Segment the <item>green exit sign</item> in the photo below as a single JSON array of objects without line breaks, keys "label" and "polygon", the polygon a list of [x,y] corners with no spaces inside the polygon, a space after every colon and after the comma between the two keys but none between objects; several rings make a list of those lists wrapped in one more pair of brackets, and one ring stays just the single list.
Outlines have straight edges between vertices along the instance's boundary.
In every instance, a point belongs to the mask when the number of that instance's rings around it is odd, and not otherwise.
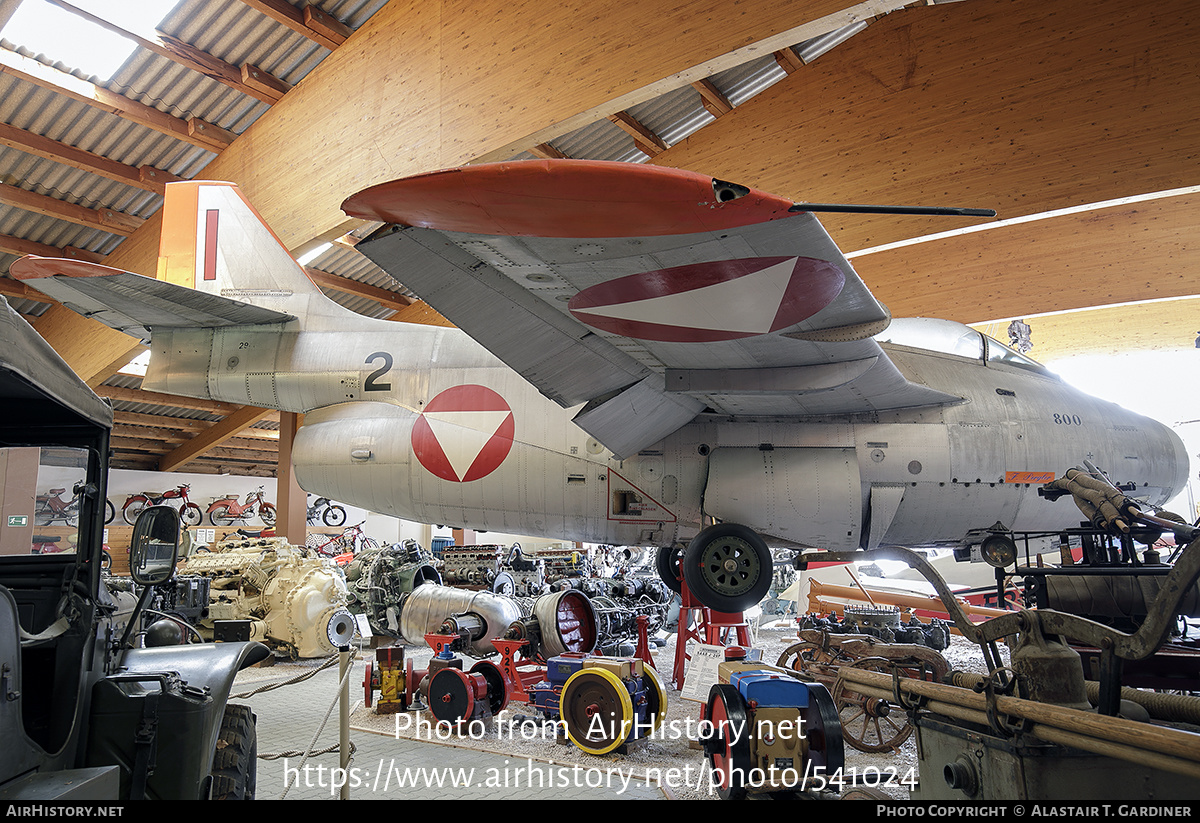
[{"label": "green exit sign", "polygon": [[28,527],[28,515],[9,515],[7,518],[7,525],[10,527]]}]

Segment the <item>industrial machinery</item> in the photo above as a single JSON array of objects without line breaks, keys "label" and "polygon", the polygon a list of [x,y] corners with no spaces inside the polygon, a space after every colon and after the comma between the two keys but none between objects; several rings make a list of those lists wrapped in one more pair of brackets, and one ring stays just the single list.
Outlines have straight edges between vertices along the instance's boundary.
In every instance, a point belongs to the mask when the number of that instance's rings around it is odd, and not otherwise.
[{"label": "industrial machinery", "polygon": [[401,636],[399,623],[400,607],[404,597],[417,587],[427,583],[440,584],[442,580],[430,554],[426,552],[414,540],[407,540],[388,546],[365,549],[355,556],[344,568],[347,591],[347,606],[353,614],[365,614],[374,635],[396,638]]},{"label": "industrial machinery", "polygon": [[291,545],[283,537],[264,538],[226,541],[216,545],[213,551],[194,554],[185,561],[186,573],[210,578],[210,599],[208,616],[197,625],[202,634],[210,638],[214,622],[222,620],[251,620],[251,636],[293,659],[325,656],[334,653],[354,636],[355,623],[347,607],[346,581],[331,559],[309,557],[304,548]]},{"label": "industrial machinery", "polygon": [[[112,411],[71,370],[21,317],[0,300],[0,453],[9,481],[0,488],[0,501],[9,515],[0,537],[0,708],[0,795],[10,801],[69,802],[141,799],[254,799],[256,722],[248,707],[227,703],[235,673],[270,654],[260,643],[237,643],[135,648],[134,629],[147,602],[174,571],[181,533],[178,513],[166,507],[149,508],[134,525],[129,564],[139,597],[113,597],[102,581],[103,531]],[[69,550],[31,555],[36,487],[79,477],[78,526]]]},{"label": "industrial machinery", "polygon": [[[905,709],[916,733],[920,782],[912,797],[921,800],[1045,800],[1086,797],[1140,800],[1193,799],[1200,795],[1200,699],[1187,695],[1156,695],[1123,687],[1123,671],[1127,666],[1154,657],[1174,630],[1177,614],[1200,576],[1200,529],[1142,512],[1139,505],[1108,485],[1098,506],[1088,501],[1095,484],[1085,483],[1077,498],[1092,524],[1118,538],[1135,530],[1134,523],[1158,527],[1189,543],[1165,575],[1136,632],[1128,633],[1092,619],[1051,608],[1017,611],[973,625],[940,576],[917,554],[900,549],[881,549],[864,553],[872,559],[904,560],[919,571],[936,588],[958,631],[981,647],[990,672],[985,675],[952,672],[940,682],[895,677],[889,672],[842,666],[837,676],[865,698],[883,700]],[[1086,681],[1083,660],[1073,644],[1095,649],[1095,681]],[[1003,640],[1011,644],[1010,663],[1004,666],[996,645]],[[1002,544],[987,546],[985,550],[1010,555],[1012,549]],[[1055,488],[1072,484],[1080,473],[1069,473]],[[821,560],[843,560],[846,555],[821,553]],[[799,564],[818,555],[800,555]]]},{"label": "industrial machinery", "polygon": [[718,665],[718,680],[709,691],[700,738],[706,761],[715,776],[713,781],[722,799],[744,799],[747,795],[803,791],[811,785],[824,785],[841,773],[845,759],[838,713],[824,684],[800,681],[791,673],[746,659],[746,650],[732,645],[725,650],[726,659]]}]

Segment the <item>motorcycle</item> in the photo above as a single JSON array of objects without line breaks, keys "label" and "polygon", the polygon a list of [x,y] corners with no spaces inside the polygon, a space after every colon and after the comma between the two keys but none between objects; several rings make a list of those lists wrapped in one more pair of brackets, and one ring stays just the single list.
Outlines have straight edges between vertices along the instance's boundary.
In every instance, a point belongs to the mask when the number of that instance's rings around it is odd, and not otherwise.
[{"label": "motorcycle", "polygon": [[239,521],[243,521],[257,514],[266,526],[273,527],[276,521],[276,507],[264,499],[264,487],[260,486],[257,491],[248,493],[244,503],[240,503],[236,494],[215,499],[209,506],[207,512],[210,521],[214,526],[227,527]]},{"label": "motorcycle", "polygon": [[156,505],[170,505],[178,508],[181,521],[186,527],[195,527],[202,522],[203,516],[198,505],[190,501],[188,494],[191,485],[182,484],[175,488],[158,494],[147,492],[129,495],[122,508],[122,518],[130,525],[134,525],[138,517],[145,508]]},{"label": "motorcycle", "polygon": [[315,525],[319,522],[323,522],[326,526],[335,527],[341,526],[346,521],[346,512],[343,507],[331,502],[328,498],[318,497],[313,504],[308,506],[306,517],[308,524]]}]

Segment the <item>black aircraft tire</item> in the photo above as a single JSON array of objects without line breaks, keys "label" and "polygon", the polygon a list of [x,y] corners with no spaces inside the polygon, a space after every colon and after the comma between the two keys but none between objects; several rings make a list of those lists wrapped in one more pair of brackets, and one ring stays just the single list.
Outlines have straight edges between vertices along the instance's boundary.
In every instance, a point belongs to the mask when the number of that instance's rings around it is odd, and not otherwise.
[{"label": "black aircraft tire", "polygon": [[229,704],[225,707],[212,768],[212,798],[222,800],[255,800],[257,769],[257,739],[255,719],[249,706]]},{"label": "black aircraft tire", "polygon": [[684,552],[684,548],[676,545],[671,547],[660,547],[657,552],[655,560],[657,573],[667,587],[676,594],[681,593],[681,586],[679,576],[679,570],[677,562]]},{"label": "black aircraft tire", "polygon": [[761,537],[749,527],[733,523],[720,523],[703,529],[689,544],[684,554],[682,566],[684,579],[690,591],[703,605],[721,612],[736,613],[755,606],[767,595],[773,580],[773,559],[769,548]]}]

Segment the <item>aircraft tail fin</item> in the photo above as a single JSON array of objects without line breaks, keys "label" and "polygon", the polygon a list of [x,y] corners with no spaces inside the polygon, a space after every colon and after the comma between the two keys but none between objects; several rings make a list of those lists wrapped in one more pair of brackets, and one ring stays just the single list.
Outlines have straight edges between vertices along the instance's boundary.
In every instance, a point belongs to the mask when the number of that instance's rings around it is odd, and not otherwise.
[{"label": "aircraft tail fin", "polygon": [[167,185],[164,204],[157,279],[162,281],[303,317],[310,295],[325,297],[237,187],[232,183],[204,181],[183,181]]}]

